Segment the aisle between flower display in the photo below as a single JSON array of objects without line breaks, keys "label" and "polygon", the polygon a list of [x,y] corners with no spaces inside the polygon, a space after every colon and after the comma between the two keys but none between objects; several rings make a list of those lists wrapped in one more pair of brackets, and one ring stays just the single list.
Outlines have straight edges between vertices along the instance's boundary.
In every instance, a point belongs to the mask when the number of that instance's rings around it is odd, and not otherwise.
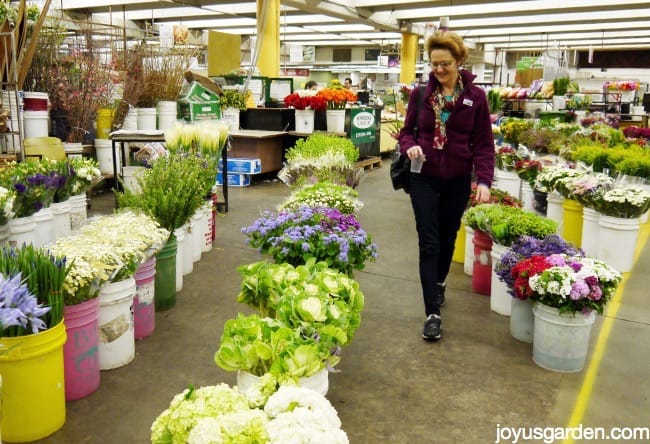
[{"label": "aisle between flower display", "polygon": [[[359,325],[364,298],[357,282],[352,279],[352,272],[363,268],[366,260],[374,260],[376,248],[367,234],[360,227],[354,213],[362,207],[357,192],[348,186],[313,180],[321,174],[316,157],[314,167],[301,170],[293,176],[299,186],[280,204],[278,213],[267,212],[251,226],[242,230],[248,237],[248,243],[271,255],[276,263],[263,261],[238,267],[243,279],[238,301],[255,309],[258,313],[247,316],[240,314],[226,322],[220,344],[215,356],[215,363],[228,371],[238,371],[238,386],[236,391],[224,385],[202,389],[201,398],[193,403],[194,393],[191,389],[176,397],[169,408],[152,425],[152,442],[212,442],[211,437],[223,435],[224,440],[267,443],[295,442],[300,443],[348,443],[334,410],[323,397],[328,388],[327,372],[340,361],[341,347],[350,341]],[[295,396],[295,406],[278,423],[275,415],[268,416],[268,409],[285,396]],[[266,415],[256,411],[252,420],[246,412],[249,405],[265,408]],[[323,410],[304,411],[301,405],[318,401]],[[223,408],[223,397],[229,407],[233,403],[231,396],[241,400],[241,406]],[[325,422],[313,420],[312,412],[319,418],[332,417]],[[179,414],[178,408],[198,411]],[[240,418],[233,427],[232,414]],[[290,388],[297,383],[303,388]]]}]

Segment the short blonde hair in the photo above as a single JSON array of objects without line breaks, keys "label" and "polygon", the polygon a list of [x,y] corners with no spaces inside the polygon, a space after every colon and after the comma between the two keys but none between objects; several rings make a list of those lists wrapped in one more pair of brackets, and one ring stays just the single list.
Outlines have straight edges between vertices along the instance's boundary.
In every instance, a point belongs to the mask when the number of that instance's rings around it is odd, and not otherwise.
[{"label": "short blonde hair", "polygon": [[462,39],[457,33],[446,31],[447,32],[437,31],[429,37],[425,43],[425,48],[430,59],[432,50],[439,49],[448,50],[457,61],[461,64],[465,63],[469,56],[469,52]]}]

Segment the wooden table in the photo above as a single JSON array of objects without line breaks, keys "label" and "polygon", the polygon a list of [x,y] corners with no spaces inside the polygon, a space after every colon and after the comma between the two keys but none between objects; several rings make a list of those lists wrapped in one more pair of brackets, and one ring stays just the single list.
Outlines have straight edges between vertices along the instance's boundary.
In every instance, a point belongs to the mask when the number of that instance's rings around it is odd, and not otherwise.
[{"label": "wooden table", "polygon": [[[116,190],[120,187],[118,179],[118,169],[117,144],[120,143],[121,157],[122,161],[119,170],[120,176],[122,171],[122,167],[125,166],[126,159],[124,147],[124,144],[128,142],[139,142],[143,143],[154,142],[164,142],[164,132],[158,130],[138,131],[126,130],[122,130],[111,133],[113,161],[114,175],[116,182]],[[228,188],[227,181],[223,181],[222,189],[224,197],[224,201],[223,208],[226,213],[228,210]],[[224,168],[227,163],[228,154],[226,149],[222,149],[222,160]],[[215,182],[216,180],[216,171],[215,173]]]}]

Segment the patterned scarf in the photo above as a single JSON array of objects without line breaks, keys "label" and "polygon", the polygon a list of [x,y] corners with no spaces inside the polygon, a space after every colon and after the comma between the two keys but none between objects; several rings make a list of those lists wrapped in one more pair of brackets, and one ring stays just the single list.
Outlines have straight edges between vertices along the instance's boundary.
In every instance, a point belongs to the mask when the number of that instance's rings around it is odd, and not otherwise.
[{"label": "patterned scarf", "polygon": [[442,87],[440,87],[432,94],[430,99],[435,115],[434,142],[433,145],[434,149],[443,149],[447,142],[446,127],[446,121],[443,121],[443,112],[447,112],[450,113],[463,89],[462,79],[459,74],[457,82],[454,88],[454,92],[451,100],[447,100],[443,95],[442,91]]}]

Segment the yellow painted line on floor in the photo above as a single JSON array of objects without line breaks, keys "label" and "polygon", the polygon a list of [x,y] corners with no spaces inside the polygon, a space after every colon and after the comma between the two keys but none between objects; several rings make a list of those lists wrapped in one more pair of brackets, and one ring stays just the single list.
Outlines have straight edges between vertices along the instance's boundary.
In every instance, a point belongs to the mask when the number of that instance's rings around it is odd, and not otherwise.
[{"label": "yellow painted line on floor", "polygon": [[[614,296],[608,305],[607,311],[599,335],[580,390],[570,418],[567,427],[572,428],[579,427],[582,423],[587,408],[589,404],[599,369],[616,316],[621,304],[621,300],[624,292],[625,286],[631,273],[624,273],[622,281],[619,285]],[[640,231],[635,253],[635,262],[636,262],[650,235],[650,222],[642,225]],[[570,444],[574,442],[573,438],[568,438],[563,441],[566,444]]]}]

